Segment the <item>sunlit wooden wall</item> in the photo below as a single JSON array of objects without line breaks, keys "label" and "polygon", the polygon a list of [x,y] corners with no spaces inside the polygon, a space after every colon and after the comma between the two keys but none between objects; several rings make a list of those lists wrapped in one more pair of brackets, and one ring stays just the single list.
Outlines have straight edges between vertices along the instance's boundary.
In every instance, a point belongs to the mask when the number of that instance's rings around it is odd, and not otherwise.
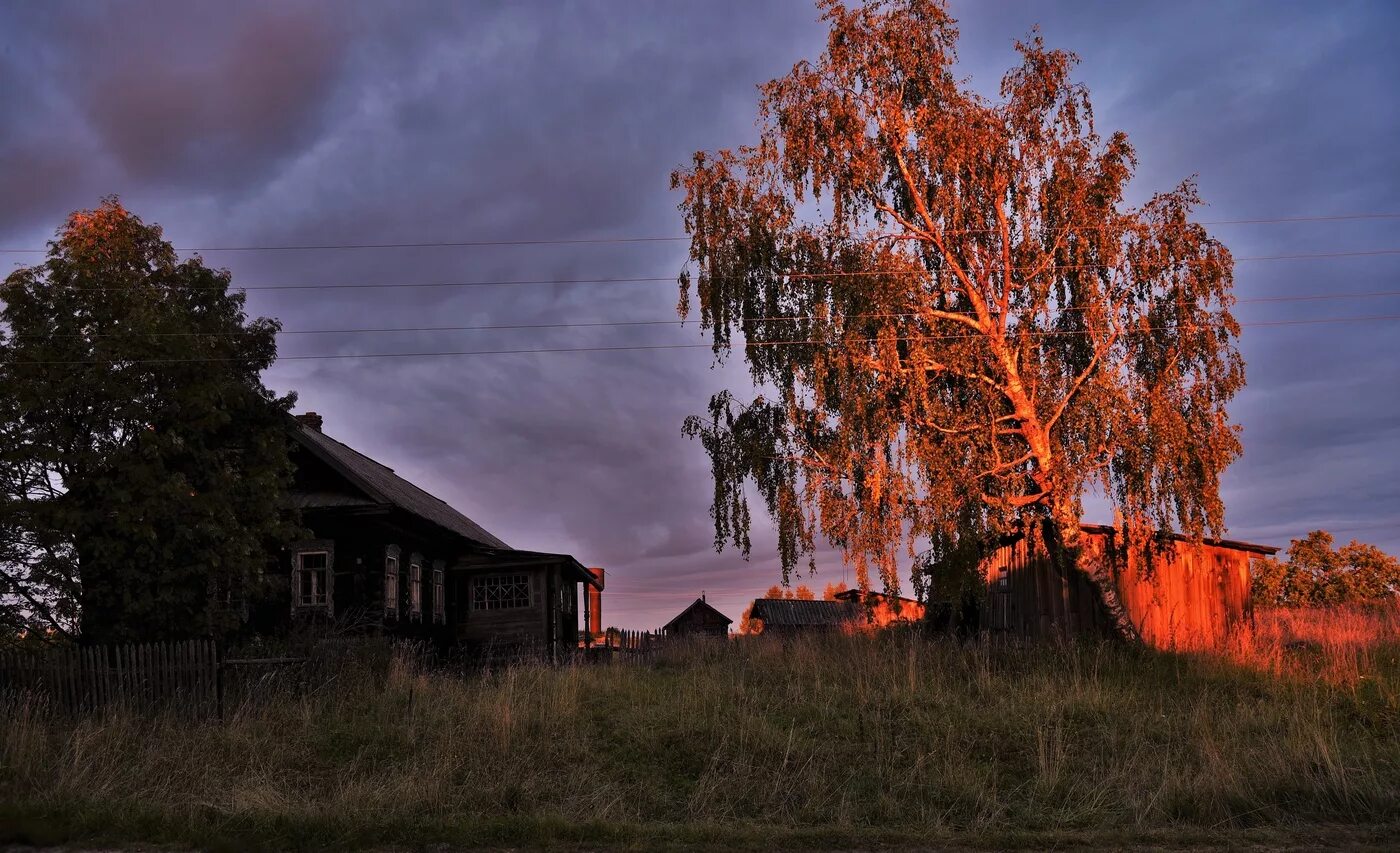
[{"label": "sunlit wooden wall", "polygon": [[[1206,649],[1220,647],[1235,624],[1249,616],[1249,563],[1253,552],[1230,544],[1194,544],[1186,540],[1173,540],[1160,550],[1115,547],[1113,530],[1085,530],[1085,548],[1107,558],[1114,574],[1119,595],[1143,638],[1151,645],[1167,649]],[[1068,576],[1058,570],[1043,548],[1024,538],[1003,545],[982,563],[989,595],[985,624],[988,629],[1031,638],[1105,632],[1108,624],[1094,588],[1085,576],[1074,571]]]}]

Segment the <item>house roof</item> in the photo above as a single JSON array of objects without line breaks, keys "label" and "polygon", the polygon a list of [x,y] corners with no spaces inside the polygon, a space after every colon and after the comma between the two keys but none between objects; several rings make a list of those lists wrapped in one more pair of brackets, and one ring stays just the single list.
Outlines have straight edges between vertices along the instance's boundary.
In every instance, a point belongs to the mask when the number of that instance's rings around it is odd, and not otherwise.
[{"label": "house roof", "polygon": [[317,430],[298,422],[294,424],[293,436],[299,444],[339,473],[368,496],[369,501],[359,502],[338,496],[316,504],[317,494],[299,496],[298,504],[304,508],[321,508],[373,504],[392,506],[482,546],[510,550],[507,544],[449,505],[398,475],[391,469]]},{"label": "house roof", "polygon": [[761,620],[765,627],[831,627],[862,618],[863,614],[859,605],[848,601],[804,600],[793,599],[761,598],[754,601],[749,618]]},{"label": "house roof", "polygon": [[[865,594],[867,598],[889,601],[897,600],[905,604],[916,605],[920,603],[916,600],[901,596],[892,595],[887,593],[872,590]],[[840,591],[834,594],[835,599],[839,601],[862,602],[861,591],[857,588]]]},{"label": "house roof", "polygon": [[697,599],[663,627],[663,629],[668,631],[677,623],[694,611],[698,609],[706,610],[718,617],[726,624],[732,624],[733,620],[725,615],[709,604],[702,597]]},{"label": "house roof", "polygon": [[[1246,551],[1267,555],[1277,554],[1279,547],[1251,543],[1235,540],[1214,539],[1204,538],[1203,543],[1210,546]],[[1084,532],[1093,534],[1110,535],[1115,534],[1115,528],[1110,525],[1081,523],[1081,528]],[[1179,541],[1191,541],[1191,538],[1183,534],[1173,533],[1170,538]]]},{"label": "house roof", "polygon": [[460,560],[453,568],[466,571],[481,570],[497,570],[505,568],[559,564],[570,580],[584,583],[600,591],[604,589],[604,581],[601,575],[584,566],[572,555],[504,548],[500,549],[488,548]]}]

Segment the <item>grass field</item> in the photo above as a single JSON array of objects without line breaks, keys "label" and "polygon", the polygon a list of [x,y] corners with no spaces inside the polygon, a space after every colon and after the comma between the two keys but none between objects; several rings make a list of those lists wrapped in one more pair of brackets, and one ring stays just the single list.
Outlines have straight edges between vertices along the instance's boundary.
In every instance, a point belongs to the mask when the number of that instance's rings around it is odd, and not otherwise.
[{"label": "grass field", "polygon": [[1264,615],[1227,655],[1188,657],[1103,645],[1033,646],[955,642],[897,633],[819,638],[786,644],[765,638],[669,650],[652,664],[556,668],[524,666],[467,678],[425,673],[406,663],[360,657],[344,661],[334,680],[308,697],[279,699],[243,709],[222,725],[117,714],[64,725],[26,704],[11,705],[0,743],[0,841],[110,843],[147,842],[217,849],[415,848],[438,843],[478,846],[781,848],[1135,846],[1174,848],[1215,845],[1388,847],[1400,827],[1400,619],[1394,611]]}]

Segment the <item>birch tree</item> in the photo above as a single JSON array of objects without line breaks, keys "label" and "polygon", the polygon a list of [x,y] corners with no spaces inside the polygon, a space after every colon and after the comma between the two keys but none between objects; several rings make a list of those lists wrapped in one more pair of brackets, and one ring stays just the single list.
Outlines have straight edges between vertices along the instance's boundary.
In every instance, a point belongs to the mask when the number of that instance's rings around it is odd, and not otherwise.
[{"label": "birch tree", "polygon": [[1098,133],[1088,90],[1070,77],[1077,57],[1046,46],[1038,31],[1016,45],[1019,57],[994,98],[981,97],[956,76],[957,25],[938,0],[846,4],[822,0],[830,30],[825,53],[761,87],[758,144],[698,154],[671,178],[690,239],[690,263],[680,282],[680,316],[697,309],[719,362],[738,350],[751,370],[753,396],[727,390],[711,398],[708,414],[687,419],[686,433],[703,441],[713,467],[716,544],[748,550],[751,517],[745,490],[752,483],[776,524],[785,576],[824,539],[843,550],[864,590],[875,576],[896,591],[900,555],[922,555],[925,568],[976,555],[991,536],[1032,529],[1065,568],[1087,574],[1122,636],[1136,636],[1104,565],[1081,548],[1080,520],[1086,489],[1102,489],[1135,530],[1176,528],[1197,536],[1223,529],[1219,476],[1242,448],[1225,406],[1245,381],[1232,306],[1232,255],[1192,217],[1201,200],[1191,179],[1134,207],[1124,201],[1137,158],[1124,132]]}]

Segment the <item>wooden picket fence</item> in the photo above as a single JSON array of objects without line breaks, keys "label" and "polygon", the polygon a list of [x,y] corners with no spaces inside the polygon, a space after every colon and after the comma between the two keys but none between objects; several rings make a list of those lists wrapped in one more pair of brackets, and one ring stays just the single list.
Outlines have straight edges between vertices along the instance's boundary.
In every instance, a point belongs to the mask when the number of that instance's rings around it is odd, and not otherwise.
[{"label": "wooden picket fence", "polygon": [[77,647],[0,648],[0,692],[39,698],[59,713],[76,714],[113,706],[139,708],[170,707],[198,716],[219,715],[223,691],[223,667],[215,643],[209,639],[178,642]]},{"label": "wooden picket fence", "polygon": [[661,631],[644,631],[621,629],[609,629],[602,638],[601,648],[615,656],[625,659],[638,660],[650,659],[661,649],[665,642],[665,634]]}]

